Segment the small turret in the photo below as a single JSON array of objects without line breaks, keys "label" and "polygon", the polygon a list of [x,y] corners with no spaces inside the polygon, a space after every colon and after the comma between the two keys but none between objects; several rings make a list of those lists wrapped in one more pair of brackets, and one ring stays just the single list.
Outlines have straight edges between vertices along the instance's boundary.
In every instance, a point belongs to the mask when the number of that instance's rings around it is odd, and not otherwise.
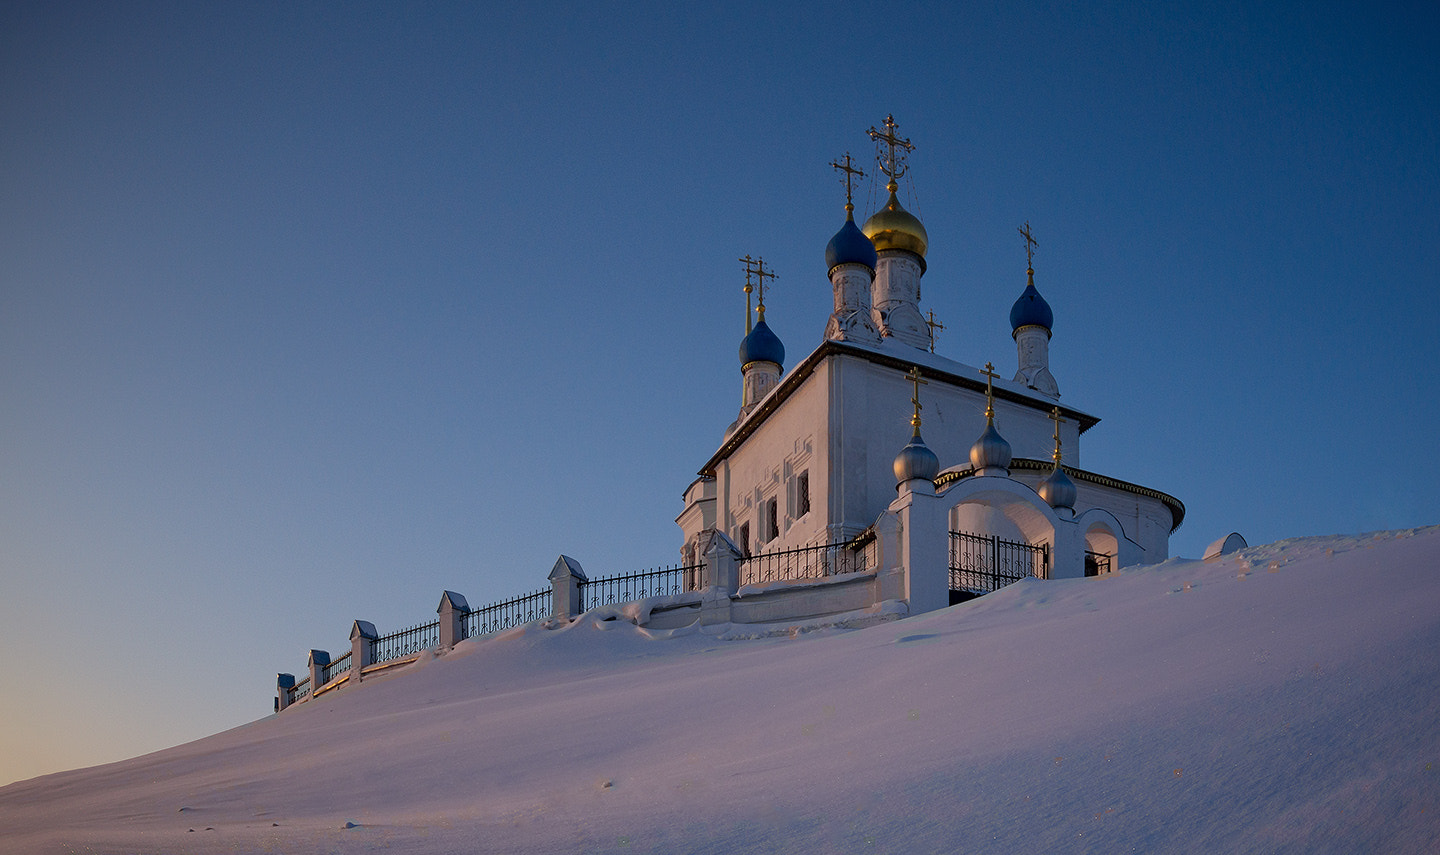
[{"label": "small turret", "polygon": [[925,255],[928,248],[928,235],[920,220],[901,206],[897,197],[898,179],[906,173],[905,156],[915,148],[910,141],[895,134],[897,126],[892,116],[886,116],[883,132],[871,127],[870,137],[887,150],[878,156],[880,170],[890,178],[886,186],[889,195],[886,204],[866,220],[862,231],[872,241],[879,257],[871,290],[872,316],[882,336],[894,338],[921,350],[930,346],[930,332],[919,309],[921,279],[926,269]]},{"label": "small turret", "polygon": [[[746,264],[747,334],[740,344],[738,352],[742,376],[742,405],[739,418],[742,419],[751,412],[768,393],[777,386],[782,375],[785,352],[783,344],[765,322],[764,283],[766,278],[774,278],[775,274],[765,269],[762,259],[751,259],[748,255],[740,261]],[[750,323],[749,295],[752,290],[752,277],[759,277],[759,295],[756,320],[752,327]]]},{"label": "small turret", "polygon": [[1027,286],[1012,307],[1010,314],[1012,336],[1016,342],[1018,370],[1014,380],[1048,397],[1057,399],[1060,395],[1057,382],[1048,368],[1048,344],[1052,334],[1053,311],[1034,286],[1033,251],[1035,243],[1027,223],[1019,231],[1025,236],[1027,253]]},{"label": "small turret", "polygon": [[871,290],[878,258],[874,245],[856,225],[853,218],[852,177],[864,177],[864,172],[851,166],[851,158],[847,152],[844,164],[833,162],[831,166],[845,173],[847,198],[845,222],[826,247],[826,266],[834,296],[834,310],[827,324],[825,338],[833,340],[879,341],[880,335],[872,319]]}]

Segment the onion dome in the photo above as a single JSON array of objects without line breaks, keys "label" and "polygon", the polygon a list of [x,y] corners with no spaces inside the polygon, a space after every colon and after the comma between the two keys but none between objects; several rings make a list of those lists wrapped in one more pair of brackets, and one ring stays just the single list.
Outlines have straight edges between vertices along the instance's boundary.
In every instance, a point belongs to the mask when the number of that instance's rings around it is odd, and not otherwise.
[{"label": "onion dome", "polygon": [[863,232],[872,242],[876,250],[899,249],[908,250],[923,258],[928,248],[928,234],[919,219],[902,208],[896,196],[897,186],[893,180],[886,186],[890,193],[887,204],[868,219],[863,228]]},{"label": "onion dome", "polygon": [[1042,499],[1053,508],[1060,509],[1073,509],[1077,495],[1077,489],[1074,483],[1057,464],[1050,474],[1040,482],[1037,491]]},{"label": "onion dome", "polygon": [[987,469],[1001,469],[1007,471],[1012,460],[1012,447],[996,430],[992,419],[987,420],[986,429],[970,449],[969,456],[972,466],[977,474]]},{"label": "onion dome", "polygon": [[878,258],[874,244],[856,225],[851,215],[847,212],[847,221],[830,241],[825,252],[827,275],[840,265],[847,263],[856,263],[864,265],[873,272],[878,262]]},{"label": "onion dome", "polygon": [[1033,272],[1030,282],[1012,307],[1010,317],[1012,332],[1029,325],[1038,325],[1050,331],[1053,327],[1053,314],[1051,308],[1033,285]]},{"label": "onion dome", "polygon": [[893,468],[898,484],[915,479],[934,480],[940,469],[938,458],[924,443],[917,428],[909,442],[902,449],[895,459]]},{"label": "onion dome", "polygon": [[739,357],[742,368],[750,363],[763,361],[783,365],[785,353],[783,344],[762,319],[757,322],[749,334],[743,339],[739,348]]}]

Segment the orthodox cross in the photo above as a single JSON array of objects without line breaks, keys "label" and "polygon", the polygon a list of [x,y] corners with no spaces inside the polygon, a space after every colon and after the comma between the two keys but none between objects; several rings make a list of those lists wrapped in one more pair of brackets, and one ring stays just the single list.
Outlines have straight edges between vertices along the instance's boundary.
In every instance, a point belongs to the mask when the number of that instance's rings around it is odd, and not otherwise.
[{"label": "orthodox cross", "polygon": [[747,254],[744,258],[737,259],[745,265],[746,279],[744,290],[746,297],[746,335],[748,336],[752,330],[751,311],[751,295],[753,288],[752,281],[753,265],[756,261]]},{"label": "orthodox cross", "polygon": [[746,327],[748,336],[751,329],[750,295],[753,289],[752,277],[758,279],[758,301],[757,312],[759,321],[764,321],[764,300],[765,278],[775,279],[779,277],[772,271],[765,269],[763,258],[752,258],[748,254],[744,257],[737,259],[745,265],[746,283],[744,289],[747,296],[747,322]]},{"label": "orthodox cross", "polygon": [[992,363],[987,362],[984,370],[978,372],[987,377],[987,402],[986,413],[987,421],[993,422],[994,413],[993,404],[993,379],[999,375],[994,371]]},{"label": "orthodox cross", "polygon": [[1027,260],[1027,268],[1032,268],[1033,273],[1033,249],[1037,244],[1030,232],[1030,226],[1027,220],[1023,228],[1016,228],[1024,237],[1026,242]]},{"label": "orthodox cross", "polygon": [[922,406],[919,401],[919,386],[928,385],[928,381],[923,380],[918,366],[912,366],[911,371],[905,376],[912,381],[914,389],[912,397],[912,403],[914,408],[911,422],[917,436],[921,423],[920,413]]},{"label": "orthodox cross", "polygon": [[942,323],[936,320],[932,309],[927,311],[928,318],[924,321],[929,328],[930,338],[930,352],[935,353],[935,330],[942,330],[946,328]]},{"label": "orthodox cross", "polygon": [[757,286],[758,293],[757,298],[757,311],[758,321],[763,321],[765,310],[764,304],[765,278],[775,279],[779,276],[772,271],[767,271],[762,258],[756,258],[754,273],[758,281]]},{"label": "orthodox cross", "polygon": [[847,151],[843,166],[838,160],[829,164],[835,169],[844,173],[844,180],[847,194],[846,213],[853,212],[853,179],[857,177],[861,178],[865,177],[865,173],[859,169],[852,166],[851,156]]},{"label": "orthodox cross", "polygon": [[[881,132],[872,126],[868,132],[870,136],[877,144],[877,158],[881,171],[893,180],[897,180],[906,172],[905,159],[906,154],[915,148],[908,138],[900,138],[894,133],[898,126],[894,121],[893,114],[887,116],[884,122],[885,131]],[[878,150],[882,146],[888,148],[888,153],[881,154]]]},{"label": "orthodox cross", "polygon": [[1050,418],[1055,422],[1055,432],[1054,434],[1055,446],[1053,457],[1054,462],[1057,468],[1062,460],[1061,449],[1060,426],[1065,421],[1061,416],[1058,406],[1054,406],[1050,414]]}]

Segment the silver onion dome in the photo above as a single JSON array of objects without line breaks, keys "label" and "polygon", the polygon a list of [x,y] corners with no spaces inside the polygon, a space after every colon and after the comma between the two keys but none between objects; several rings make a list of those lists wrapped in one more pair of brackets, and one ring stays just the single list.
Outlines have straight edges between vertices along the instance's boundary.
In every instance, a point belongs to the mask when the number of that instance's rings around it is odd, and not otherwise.
[{"label": "silver onion dome", "polygon": [[997,468],[1007,471],[1012,460],[1012,447],[996,430],[992,420],[987,420],[986,429],[970,449],[969,458],[973,468],[978,473],[986,469]]},{"label": "silver onion dome", "polygon": [[924,443],[917,429],[909,442],[902,449],[895,459],[893,468],[898,484],[915,479],[922,479],[933,481],[940,469],[938,458]]},{"label": "silver onion dome", "polygon": [[1042,499],[1053,508],[1060,509],[1073,509],[1077,495],[1077,489],[1074,483],[1058,465],[1040,483],[1037,491]]}]

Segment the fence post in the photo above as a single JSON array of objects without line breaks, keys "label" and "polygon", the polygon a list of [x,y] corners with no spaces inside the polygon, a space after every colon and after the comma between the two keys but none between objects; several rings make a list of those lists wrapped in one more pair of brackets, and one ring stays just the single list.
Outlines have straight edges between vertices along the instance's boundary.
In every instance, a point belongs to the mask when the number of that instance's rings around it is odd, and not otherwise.
[{"label": "fence post", "polygon": [[331,657],[327,651],[312,649],[309,654],[308,665],[311,687],[311,697],[313,698],[317,690],[321,687],[325,668],[331,663]]},{"label": "fence post", "polygon": [[468,603],[463,595],[447,590],[442,592],[442,598],[436,610],[440,620],[439,633],[440,640],[439,645],[441,650],[449,650],[463,638],[463,618],[469,611]]},{"label": "fence post", "polygon": [[275,709],[277,713],[286,709],[290,704],[291,692],[295,686],[296,680],[292,674],[284,673],[277,673],[277,703]]},{"label": "fence post", "polygon": [[367,621],[354,620],[350,634],[351,648],[351,681],[357,683],[361,681],[363,669],[373,663],[373,642],[379,637],[374,624]]},{"label": "fence post", "polygon": [[905,600],[907,596],[906,583],[900,539],[901,535],[899,514],[888,510],[881,513],[874,524],[876,539],[877,600],[881,601],[892,600]]},{"label": "fence post", "polygon": [[740,549],[721,531],[713,530],[703,547],[702,560],[705,566],[704,575],[708,583],[702,594],[700,625],[713,625],[731,622],[731,599],[738,589],[739,571],[739,561],[743,557]]},{"label": "fence post", "polygon": [[947,512],[941,499],[936,496],[933,484],[924,479],[912,479],[898,484],[898,497],[889,507],[899,518],[898,556],[904,569],[906,594],[910,616],[947,607],[949,603],[948,538]]},{"label": "fence post", "polygon": [[589,581],[578,562],[562,553],[557,560],[548,578],[552,585],[553,595],[553,617],[574,618],[582,612],[580,585]]}]

